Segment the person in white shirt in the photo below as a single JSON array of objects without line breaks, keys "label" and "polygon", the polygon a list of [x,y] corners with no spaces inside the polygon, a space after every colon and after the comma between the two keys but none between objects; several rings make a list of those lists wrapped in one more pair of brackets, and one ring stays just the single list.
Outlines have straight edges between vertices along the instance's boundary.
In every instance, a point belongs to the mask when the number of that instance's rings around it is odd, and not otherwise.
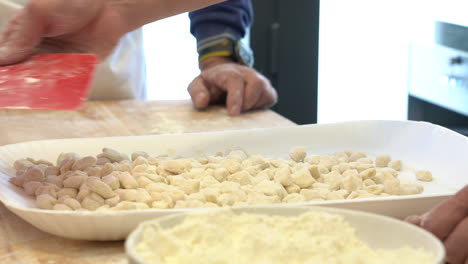
[{"label": "person in white shirt", "polygon": [[250,0],[233,0],[217,3],[222,0],[201,0],[195,1],[180,0],[0,0],[0,28],[5,28],[0,38],[0,65],[16,63],[35,53],[94,53],[100,56],[101,62],[90,93],[90,100],[146,99],[146,71],[142,41],[142,25],[173,15],[206,7],[190,13],[192,34],[197,38],[201,73],[189,86],[189,92],[196,108],[202,109],[213,103],[225,101],[229,114],[236,115],[248,110],[269,107],[277,101],[276,91],[267,79],[252,68],[253,60],[247,40],[253,17]]}]

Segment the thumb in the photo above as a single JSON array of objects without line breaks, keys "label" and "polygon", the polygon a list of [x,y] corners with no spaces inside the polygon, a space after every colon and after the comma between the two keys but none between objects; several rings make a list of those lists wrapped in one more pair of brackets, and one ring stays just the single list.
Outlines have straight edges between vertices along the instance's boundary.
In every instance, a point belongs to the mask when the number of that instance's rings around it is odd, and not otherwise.
[{"label": "thumb", "polygon": [[404,219],[405,221],[415,225],[420,226],[422,219],[422,217],[418,215],[412,215],[410,216],[409,216]]},{"label": "thumb", "polygon": [[45,27],[44,21],[41,21],[39,14],[35,14],[30,7],[26,7],[13,19],[9,23],[0,40],[0,65],[4,65],[16,63],[32,55],[35,49],[41,41]]}]

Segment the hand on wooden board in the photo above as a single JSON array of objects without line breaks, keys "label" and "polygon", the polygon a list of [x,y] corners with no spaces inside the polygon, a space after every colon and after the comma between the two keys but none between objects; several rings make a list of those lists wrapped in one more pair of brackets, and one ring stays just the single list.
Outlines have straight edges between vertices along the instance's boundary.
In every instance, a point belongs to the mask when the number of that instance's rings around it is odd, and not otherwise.
[{"label": "hand on wooden board", "polygon": [[229,59],[225,57],[213,57],[202,62],[201,69],[201,74],[192,81],[188,88],[189,93],[196,108],[201,109],[208,107],[208,105],[225,100],[229,115],[236,116],[243,112],[256,109],[266,108],[275,104],[277,100],[277,94],[268,79],[254,69],[249,67],[234,63]]}]

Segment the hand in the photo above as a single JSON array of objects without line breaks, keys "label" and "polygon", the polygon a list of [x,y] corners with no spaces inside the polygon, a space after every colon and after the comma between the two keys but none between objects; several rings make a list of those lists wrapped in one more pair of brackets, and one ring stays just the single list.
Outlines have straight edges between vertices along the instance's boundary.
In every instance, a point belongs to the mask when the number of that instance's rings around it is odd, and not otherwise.
[{"label": "hand", "polygon": [[9,24],[6,30],[0,38],[0,64],[9,64],[18,62],[35,53],[78,53],[83,52],[96,54],[105,57],[110,53],[124,33],[123,19],[118,5],[113,5],[113,1],[95,0],[66,1],[62,0],[32,0]]},{"label": "hand", "polygon": [[467,185],[455,195],[447,200],[441,203],[430,211],[420,216],[411,216],[406,218],[407,221],[417,225],[431,232],[437,237],[442,240],[446,249],[448,262],[454,264],[468,264],[468,185]]},{"label": "hand", "polygon": [[188,89],[195,107],[199,109],[204,109],[211,103],[216,103],[226,98],[226,105],[229,114],[234,116],[249,110],[269,107],[276,103],[277,99],[277,94],[275,90],[271,85],[268,79],[253,69],[248,67],[237,64],[225,57],[215,57],[204,60],[201,66],[202,73],[190,83]]},{"label": "hand", "polygon": [[30,0],[28,4],[9,24],[6,30],[0,37],[0,65],[16,63],[35,53],[95,53],[103,59],[110,54],[124,34],[140,27],[147,23],[173,15],[203,7],[223,0],[177,0],[80,0]]}]

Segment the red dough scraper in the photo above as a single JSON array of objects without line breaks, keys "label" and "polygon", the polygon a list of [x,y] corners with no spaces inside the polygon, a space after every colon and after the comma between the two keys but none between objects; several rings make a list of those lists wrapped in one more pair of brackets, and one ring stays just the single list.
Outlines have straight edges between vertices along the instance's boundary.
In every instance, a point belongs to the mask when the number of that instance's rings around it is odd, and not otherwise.
[{"label": "red dough scraper", "polygon": [[40,54],[34,56],[27,60],[17,64],[5,66],[0,66],[0,108],[25,109],[66,110],[76,109],[82,105],[87,99],[89,89],[91,84],[99,61],[97,56],[92,54]]}]

